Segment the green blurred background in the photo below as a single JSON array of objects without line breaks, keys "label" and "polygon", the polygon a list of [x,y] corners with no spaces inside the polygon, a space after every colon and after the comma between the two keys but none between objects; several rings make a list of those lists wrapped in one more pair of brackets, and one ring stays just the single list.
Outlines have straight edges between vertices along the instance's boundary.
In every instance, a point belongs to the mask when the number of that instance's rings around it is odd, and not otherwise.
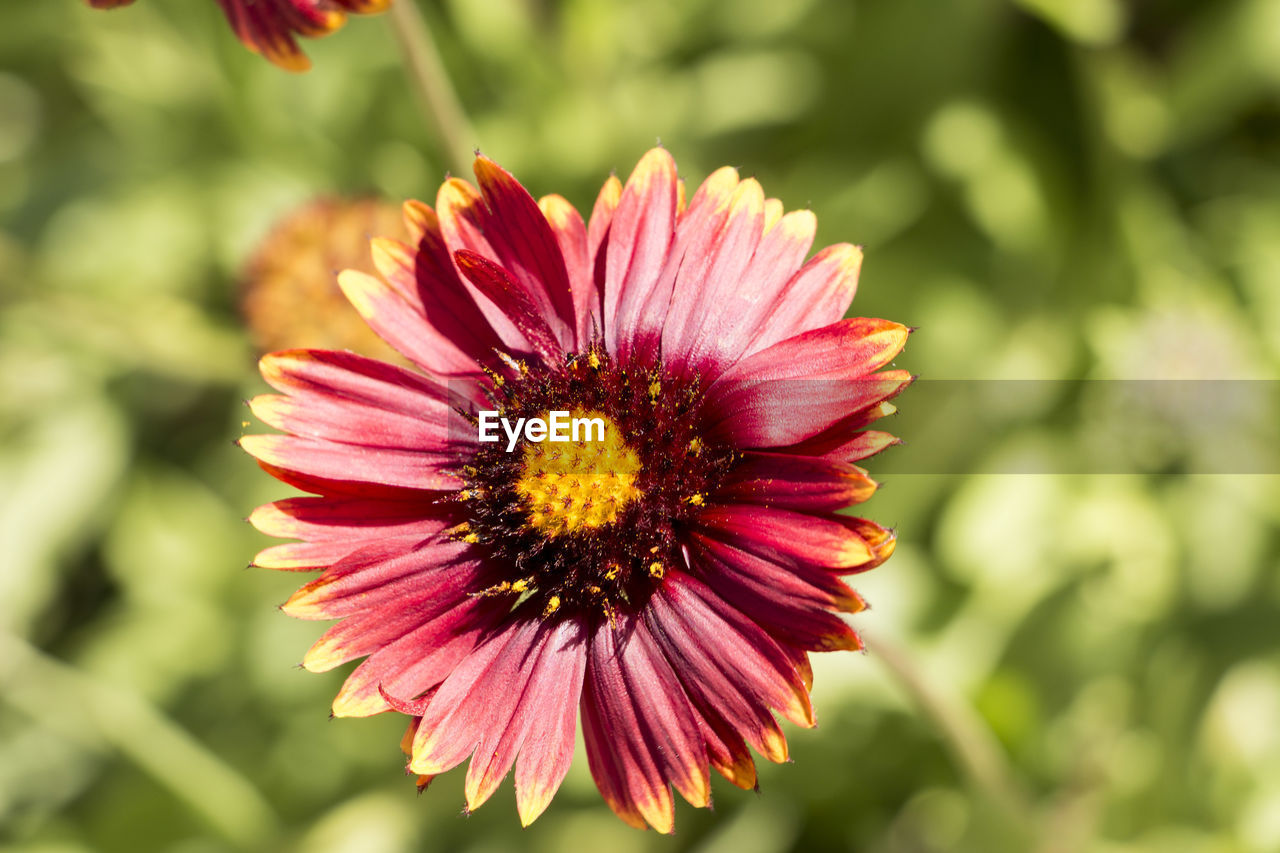
[{"label": "green blurred background", "polygon": [[[267,541],[241,521],[255,505],[286,494],[232,444],[250,417],[239,401],[263,389],[236,304],[240,269],[273,220],[320,193],[432,198],[449,163],[401,70],[388,16],[356,20],[335,36],[305,45],[315,70],[290,76],[242,49],[211,2],[145,0],[123,11],[92,12],[79,0],[6,0],[0,17],[0,848],[27,851],[412,850],[997,851],[1280,851],[1280,490],[1275,476],[1194,476],[1163,473],[1104,476],[890,474],[865,513],[899,529],[898,554],[855,584],[875,608],[856,622],[890,654],[819,656],[815,692],[820,728],[791,734],[794,764],[762,767],[760,795],[717,784],[715,813],[680,807],[673,839],[628,829],[599,800],[580,754],[556,802],[531,830],[519,830],[509,787],[465,819],[458,770],[418,797],[401,773],[400,718],[328,721],[328,705],[344,674],[310,675],[295,666],[321,628],[276,612],[300,578],[242,568]],[[760,178],[768,193],[819,215],[819,245],[847,239],[867,246],[857,312],[920,326],[898,364],[932,379],[1275,378],[1280,357],[1280,0],[874,0],[454,0],[421,3],[482,148],[538,194],[558,191],[585,210],[611,168],[622,176],[659,137],[692,183],[726,162]],[[1021,421],[969,468],[1027,451],[1051,460],[1080,437],[1051,400],[1027,399]],[[1102,398],[1086,423],[1125,431],[1124,400]],[[937,424],[961,456],[971,424]],[[910,444],[872,462],[873,473],[910,457]],[[1170,451],[1193,456],[1212,434]]]}]

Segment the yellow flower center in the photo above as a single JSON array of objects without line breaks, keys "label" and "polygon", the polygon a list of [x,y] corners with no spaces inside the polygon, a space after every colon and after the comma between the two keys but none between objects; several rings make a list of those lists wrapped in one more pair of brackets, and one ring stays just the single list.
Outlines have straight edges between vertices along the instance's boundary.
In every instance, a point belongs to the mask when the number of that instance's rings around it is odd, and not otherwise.
[{"label": "yellow flower center", "polygon": [[[515,484],[515,490],[523,500],[529,523],[543,534],[554,537],[586,528],[597,528],[614,522],[624,508],[643,493],[635,484],[641,469],[639,457],[625,441],[617,424],[609,417],[597,411],[587,412],[578,409],[570,414],[574,418],[598,418],[604,422],[603,440],[525,442],[521,475]],[[594,431],[587,430],[586,438],[600,438]]]}]

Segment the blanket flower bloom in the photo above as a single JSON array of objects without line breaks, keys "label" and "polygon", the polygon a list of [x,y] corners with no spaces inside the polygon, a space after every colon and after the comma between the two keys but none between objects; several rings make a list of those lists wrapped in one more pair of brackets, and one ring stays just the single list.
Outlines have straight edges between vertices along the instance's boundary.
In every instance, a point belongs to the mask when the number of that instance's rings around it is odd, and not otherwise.
[{"label": "blanket flower bloom", "polygon": [[[374,330],[418,369],[405,369],[343,351],[293,350],[265,356],[264,379],[281,392],[250,400],[255,415],[284,434],[245,436],[240,443],[272,475],[311,494],[260,506],[250,519],[263,533],[302,541],[266,548],[255,560],[260,567],[322,571],[282,605],[294,617],[339,620],[307,653],[302,665],[319,672],[362,657],[333,702],[337,717],[398,711],[412,718],[402,745],[421,784],[470,758],[464,791],[468,811],[486,801],[513,767],[519,817],[526,826],[546,808],[569,768],[579,714],[591,773],[608,804],[629,825],[673,830],[673,787],[696,807],[710,804],[709,768],[745,789],[757,784],[752,750],[773,762],[785,761],[788,748],[775,714],[805,728],[814,724],[808,652],[860,648],[860,639],[840,614],[860,612],[866,604],[841,578],[884,562],[895,546],[892,530],[837,511],[870,497],[877,485],[856,463],[897,441],[866,426],[894,410],[888,401],[913,379],[889,368],[910,330],[885,319],[842,319],[854,294],[861,255],[852,245],[830,245],[806,261],[817,223],[809,211],[789,212],[729,167],[714,172],[687,201],[670,154],[657,148],[644,156],[625,185],[610,177],[586,222],[562,196],[535,199],[507,172],[482,155],[475,162],[477,185],[451,178],[439,190],[436,206],[406,204],[410,241],[373,240],[377,276],[348,271],[339,278],[345,294]],[[478,440],[476,412],[491,409],[514,421],[560,411],[601,420],[604,436],[554,444],[527,440],[514,450]]]},{"label": "blanket flower bloom", "polygon": [[[283,68],[293,71],[304,71],[310,68],[310,62],[297,44],[296,37],[320,37],[337,30],[343,25],[348,13],[368,14],[386,11],[392,0],[217,0],[231,26],[245,46]],[[131,4],[134,0],[87,0],[94,8],[111,8]]]}]

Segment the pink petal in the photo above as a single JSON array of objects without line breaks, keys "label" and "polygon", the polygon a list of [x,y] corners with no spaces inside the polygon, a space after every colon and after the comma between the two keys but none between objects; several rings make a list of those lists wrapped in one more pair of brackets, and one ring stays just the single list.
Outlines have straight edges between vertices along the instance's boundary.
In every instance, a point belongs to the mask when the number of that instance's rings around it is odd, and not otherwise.
[{"label": "pink petal", "polygon": [[589,270],[596,285],[598,296],[603,293],[605,249],[613,218],[622,196],[622,184],[615,175],[611,175],[606,181],[597,197],[589,219],[587,240],[588,244]]},{"label": "pink petal", "polygon": [[[726,334],[724,324],[714,319],[734,310],[734,295],[744,290],[744,279],[763,233],[764,221],[764,195],[759,183],[752,178],[737,184],[723,211],[717,209],[708,216],[701,230],[693,232],[674,281],[667,317],[662,330],[662,350],[665,357],[678,363],[702,364],[713,359],[726,343],[720,337]],[[707,306],[716,306],[716,312],[707,312]]]},{"label": "pink petal", "polygon": [[[323,440],[285,435],[249,435],[241,438],[238,443],[268,469],[282,469],[303,474],[302,483],[311,477],[324,482],[316,484],[320,491],[328,491],[324,483],[353,486],[347,493],[360,493],[359,485],[385,486],[402,489],[425,490],[457,490],[463,482],[451,471],[458,461],[451,453],[364,447]],[[299,486],[310,491],[311,485]]]},{"label": "pink petal", "polygon": [[374,538],[419,534],[422,540],[438,532],[449,509],[428,501],[390,501],[349,498],[294,497],[269,503],[255,509],[248,520],[259,531],[270,536],[316,541]]},{"label": "pink petal", "polygon": [[[888,448],[903,443],[900,439],[886,432],[874,430],[863,430],[850,433],[849,426],[842,424],[840,429],[833,428],[799,444],[779,449],[784,453],[808,456],[817,456],[832,462],[850,464],[877,454]],[[860,429],[866,424],[858,424],[851,429]],[[892,405],[885,403],[886,408],[893,409]]]},{"label": "pink petal", "polygon": [[454,455],[463,449],[457,444],[452,449],[449,437],[451,412],[442,406],[436,413],[426,409],[418,416],[401,414],[379,407],[341,400],[323,395],[301,395],[293,397],[265,394],[256,396],[248,401],[249,408],[257,418],[272,427],[298,436],[367,447],[393,448],[436,454]]},{"label": "pink petal", "polygon": [[[466,797],[468,809],[475,809],[488,799],[515,762],[517,804],[522,824],[528,826],[546,809],[567,772],[573,756],[576,715],[586,664],[585,643],[581,626],[570,620],[553,627],[544,624],[530,655],[531,661],[519,675],[525,679],[521,692],[514,683],[498,688],[520,693],[515,709],[506,724],[490,729],[473,755],[466,778]],[[474,701],[484,701],[482,693]]]},{"label": "pink petal", "polygon": [[[748,588],[759,596],[776,602],[779,608],[784,610],[799,607],[817,610],[839,610],[853,613],[865,609],[865,601],[834,573],[812,565],[792,562],[784,564],[695,532],[692,537],[698,555],[711,557],[717,570],[716,582],[711,585],[718,589],[722,583],[731,583]],[[699,568],[708,568],[706,563],[698,562]]]},{"label": "pink petal", "polygon": [[[781,203],[770,198],[764,206],[765,231],[747,267],[728,291],[714,298],[720,309],[700,316],[699,345],[693,357],[696,361],[700,355],[707,364],[729,366],[747,354],[749,346],[779,307],[785,283],[800,267],[813,242],[817,219],[810,211],[800,210],[781,216]],[[769,220],[774,214],[781,217],[771,224]]]},{"label": "pink petal", "polygon": [[862,249],[848,244],[836,244],[822,249],[783,286],[774,304],[774,310],[747,348],[746,352],[756,352],[795,335],[833,323],[842,318],[848,310],[855,293],[862,260]]},{"label": "pink petal", "polygon": [[500,734],[510,721],[528,680],[528,674],[535,664],[539,622],[535,619],[512,620],[491,632],[447,677],[424,712],[412,749],[410,768],[413,772],[432,775],[446,771],[466,760],[488,738]]},{"label": "pink petal", "polygon": [[376,269],[400,295],[425,318],[432,331],[433,372],[450,375],[474,372],[476,363],[491,362],[493,349],[502,346],[502,341],[490,325],[456,271],[440,230],[438,218],[431,207],[410,201],[405,208],[406,221],[417,238],[411,246],[387,239],[372,240],[372,256]]},{"label": "pink petal", "polygon": [[347,679],[333,704],[334,716],[365,716],[390,710],[392,707],[383,694],[403,699],[418,697],[438,687],[472,651],[481,637],[507,610],[504,601],[472,597],[435,620],[424,624],[378,650],[357,667]]},{"label": "pink petal", "polygon": [[[455,263],[454,251],[465,249],[495,260],[499,255],[486,239],[485,228],[489,215],[481,195],[472,185],[458,178],[451,178],[443,183],[437,195],[436,209],[451,265]],[[480,310],[502,342],[504,349],[514,352],[526,352],[529,348],[523,336],[502,310],[463,277],[462,281]]]},{"label": "pink petal", "polygon": [[575,322],[576,349],[580,351],[589,343],[591,332],[591,318],[600,314],[599,295],[594,279],[586,225],[577,210],[564,198],[558,195],[548,195],[540,199],[538,204],[555,235],[569,278],[569,285],[572,291]]},{"label": "pink petal", "polygon": [[790,379],[844,379],[870,375],[891,362],[905,344],[910,329],[895,322],[877,319],[851,318],[800,334],[777,343],[739,362],[715,383],[714,388],[731,386],[735,383]]},{"label": "pink petal", "polygon": [[[707,178],[695,193],[688,210],[678,217],[675,233],[665,253],[665,262],[657,279],[633,296],[624,295],[627,311],[619,311],[619,339],[623,345],[619,351],[624,355],[634,350],[642,357],[652,357],[661,348],[667,314],[672,308],[674,291],[678,278],[688,278],[685,268],[686,262],[691,266],[705,263],[713,241],[727,219],[739,181],[737,171],[725,166]],[[675,189],[677,211],[682,195],[682,183],[677,181]],[[700,305],[709,304],[699,298]]]},{"label": "pink petal", "polygon": [[672,241],[676,219],[676,166],[669,153],[659,147],[646,153],[635,168],[625,186],[608,230],[603,298],[605,341],[610,351],[625,355],[638,333],[656,333],[665,314],[670,291],[655,293]]},{"label": "pink petal", "polygon": [[788,339],[740,361],[720,377],[707,392],[712,414],[708,427],[713,434],[741,447],[781,447],[801,442],[848,418],[850,414],[870,407],[902,391],[914,378],[904,371],[874,372],[891,361],[904,344],[908,330],[899,324],[878,320],[847,320]]},{"label": "pink petal", "polygon": [[[792,669],[789,678],[778,673],[791,669],[773,641],[758,628],[750,627],[750,640],[699,602],[685,603],[688,592],[666,588],[653,596],[644,617],[656,640],[680,677],[691,701],[701,716],[724,723],[724,727],[752,745],[760,754],[777,763],[787,758],[786,740],[769,710],[770,705],[795,706],[794,694],[799,681]],[[684,575],[676,582],[674,574],[668,587],[697,582]],[[772,654],[758,651],[752,640],[774,650]],[[691,630],[721,632],[697,636]],[[774,664],[779,663],[786,669],[778,670]]]},{"label": "pink petal", "polygon": [[444,376],[465,374],[476,369],[471,362],[471,356],[459,350],[446,335],[439,331],[395,288],[376,277],[354,270],[345,270],[338,275],[339,285],[348,300],[374,332],[388,344],[425,371]]},{"label": "pink petal", "polygon": [[295,592],[281,608],[288,614],[302,619],[336,619],[384,606],[395,609],[403,598],[426,599],[459,588],[471,589],[480,575],[481,565],[470,558],[469,545],[449,539],[436,537],[407,550],[402,542],[391,540],[376,543],[353,553]]}]

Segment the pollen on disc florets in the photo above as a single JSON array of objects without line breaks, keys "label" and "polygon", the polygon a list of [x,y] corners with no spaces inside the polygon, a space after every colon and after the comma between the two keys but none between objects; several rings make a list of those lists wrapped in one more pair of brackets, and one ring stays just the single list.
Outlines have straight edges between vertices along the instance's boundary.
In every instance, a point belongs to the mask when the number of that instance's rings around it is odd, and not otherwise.
[{"label": "pollen on disc florets", "polygon": [[735,460],[732,451],[707,440],[703,423],[703,393],[696,380],[667,375],[657,362],[620,362],[595,345],[553,367],[532,368],[516,362],[513,374],[494,381],[490,393],[494,409],[510,422],[567,410],[573,419],[599,419],[604,433],[563,442],[523,442],[509,453],[504,442],[481,444],[464,472],[468,481],[458,494],[470,519],[454,535],[493,551],[493,563],[509,568],[505,577],[482,594],[513,596],[513,602],[540,607],[545,616],[590,612],[608,614],[640,605],[668,570],[682,562],[677,532],[704,504]]},{"label": "pollen on disc florets", "polygon": [[622,511],[643,494],[635,484],[642,467],[638,455],[626,442],[619,426],[604,413],[575,410],[569,413],[575,421],[598,421],[602,437],[596,438],[587,433],[581,439],[560,443],[527,443],[523,446],[523,472],[515,484],[516,491],[524,500],[529,522],[536,530],[553,537],[615,523]]}]

